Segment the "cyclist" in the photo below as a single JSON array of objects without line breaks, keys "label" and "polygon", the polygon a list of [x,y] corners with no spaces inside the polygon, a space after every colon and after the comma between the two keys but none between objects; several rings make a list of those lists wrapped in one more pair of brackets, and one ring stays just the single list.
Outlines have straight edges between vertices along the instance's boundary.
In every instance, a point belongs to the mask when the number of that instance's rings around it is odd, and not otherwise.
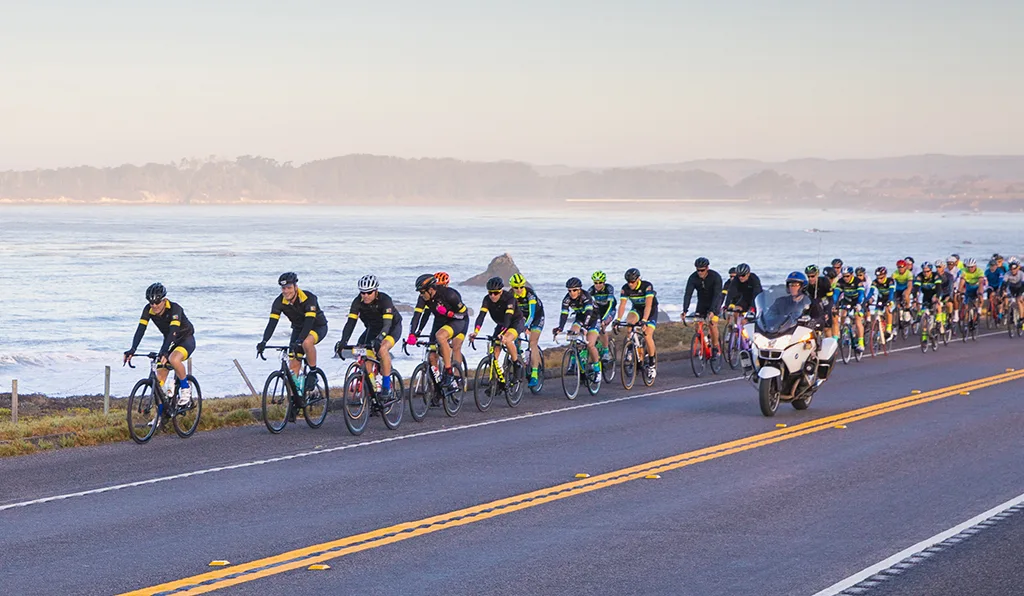
[{"label": "cyclist", "polygon": [[[304,395],[306,378],[299,378],[300,360],[304,355],[311,369],[317,366],[316,344],[323,340],[328,331],[328,323],[326,317],[318,304],[317,298],[313,293],[302,290],[297,286],[298,278],[294,272],[287,272],[280,275],[278,282],[281,292],[274,300],[266,329],[261,342],[257,344],[257,352],[261,354],[275,330],[281,315],[285,315],[291,323],[289,363],[293,378],[300,395]],[[315,384],[315,375],[311,370],[309,375]]]},{"label": "cyclist", "polygon": [[436,342],[443,361],[444,375],[442,382],[453,390],[458,388],[458,382],[452,368],[453,357],[455,362],[461,362],[461,349],[468,327],[468,311],[459,292],[453,288],[438,285],[434,274],[423,274],[416,279],[415,287],[419,296],[410,325],[410,333],[406,340],[407,344],[416,344],[416,335],[426,327],[426,314],[433,315],[434,321],[430,336]]},{"label": "cyclist", "polygon": [[524,324],[529,333],[529,343],[531,360],[530,365],[531,369],[528,387],[536,387],[539,382],[539,368],[542,355],[539,346],[539,339],[545,323],[545,317],[543,304],[532,288],[528,286],[523,275],[516,273],[511,276],[509,282],[525,322]]},{"label": "cyclist", "polygon": [[948,318],[953,310],[953,299],[956,289],[956,284],[954,276],[948,269],[943,259],[939,258],[934,262],[935,274],[942,282],[939,294],[940,305],[944,313],[943,317]]},{"label": "cyclist", "polygon": [[738,276],[730,283],[725,302],[730,310],[750,311],[754,306],[754,300],[762,291],[762,285],[758,276],[751,272],[750,266],[744,262],[736,266]]},{"label": "cyclist", "polygon": [[575,334],[585,329],[589,358],[591,379],[595,381],[601,373],[601,368],[596,344],[598,333],[598,319],[594,301],[582,288],[582,282],[579,278],[573,277],[567,280],[565,285],[567,292],[562,302],[562,308],[558,325],[553,331],[553,339],[557,337],[562,331],[571,312],[574,316],[574,322],[571,329]]},{"label": "cyclist", "polygon": [[825,277],[829,282],[834,291],[835,284],[839,276],[839,272],[832,267],[828,266],[823,269],[823,273]]},{"label": "cyclist", "polygon": [[[501,337],[501,344],[508,352],[512,361],[516,378],[521,378],[523,367],[520,361],[516,343],[518,336],[526,330],[525,320],[519,308],[518,302],[511,291],[504,290],[503,280],[499,277],[491,277],[486,283],[487,294],[484,298],[475,322],[474,330],[469,336],[471,341],[476,339],[484,320],[485,315],[489,315],[496,325],[494,335]],[[495,347],[494,356],[496,362],[501,362],[501,346]],[[496,368],[499,381],[504,382],[503,373],[500,366]]]},{"label": "cyclist", "polygon": [[[1007,272],[999,263],[995,258],[988,263],[988,267],[985,272],[986,280],[985,302],[989,304],[993,291],[998,296],[1003,287],[1003,281],[1004,277]],[[1001,255],[999,258],[1002,259]]]},{"label": "cyclist", "polygon": [[[940,307],[940,303],[942,290],[942,280],[934,274],[932,264],[928,262],[924,262],[921,267],[922,271],[915,277],[914,284],[915,291],[920,292],[921,298],[921,314],[931,307],[936,314],[936,321],[939,325],[939,333],[944,333],[944,313]],[[927,335],[928,330],[924,331],[925,338]]]},{"label": "cyclist", "polygon": [[683,312],[679,316],[685,321],[693,293],[697,292],[697,303],[694,315],[698,318],[706,318],[709,323],[710,332],[712,343],[713,356],[717,356],[719,352],[719,333],[717,325],[722,301],[722,279],[720,274],[710,268],[709,258],[699,257],[694,262],[695,272],[689,276],[684,294]]},{"label": "cyclist", "polygon": [[1011,258],[1008,263],[1009,271],[1003,278],[1003,283],[1004,291],[1009,300],[1015,300],[1022,325],[1024,328],[1024,270],[1016,258]]},{"label": "cyclist", "polygon": [[863,316],[862,308],[865,298],[865,291],[863,286],[856,280],[854,268],[847,266],[842,272],[842,276],[835,285],[836,303],[840,316],[835,318],[833,325],[833,336],[838,339],[840,322],[845,318],[845,312],[849,310],[854,316],[857,337],[856,350],[862,353],[864,349]]},{"label": "cyclist", "polygon": [[821,306],[825,322],[824,327],[831,328],[833,324],[832,317],[832,308],[834,292],[831,282],[827,277],[820,275],[817,265],[811,264],[806,267],[804,272],[808,282],[804,287],[804,292],[813,300],[818,302]]},{"label": "cyclist", "polygon": [[912,290],[914,279],[914,275],[911,269],[912,263],[905,259],[897,260],[897,271],[893,273],[892,278],[895,284],[896,303],[906,307],[910,307]]},{"label": "cyclist", "polygon": [[[655,366],[656,351],[653,337],[657,322],[658,310],[658,303],[655,291],[651,282],[642,279],[638,268],[629,268],[624,275],[626,283],[621,287],[617,320],[630,324],[634,324],[638,322],[643,326],[646,352],[644,364],[648,369]],[[628,303],[631,307],[630,313],[626,314],[625,309]],[[625,313],[626,319],[622,320]]]},{"label": "cyclist", "polygon": [[173,368],[179,389],[178,402],[179,407],[187,407],[191,401],[191,388],[188,381],[184,363],[195,350],[194,328],[179,304],[172,302],[166,298],[166,288],[160,283],[154,283],[147,288],[145,295],[148,304],[143,309],[130,349],[124,352],[124,362],[128,362],[134,355],[144,335],[150,321],[153,321],[159,331],[165,336],[159,352],[159,366],[157,372],[159,382],[163,385],[168,374],[168,365]]},{"label": "cyclist", "polygon": [[722,290],[723,299],[724,301],[724,296],[727,294],[728,288],[732,281],[736,276],[736,267],[734,266],[728,270],[728,279],[724,280],[723,285],[723,292]]},{"label": "cyclist", "polygon": [[599,323],[599,341],[597,345],[600,357],[603,365],[611,364],[612,356],[608,347],[611,341],[608,332],[608,324],[614,320],[615,308],[615,297],[613,288],[607,284],[607,278],[605,273],[599,270],[594,272],[591,277],[593,284],[587,292],[594,301]]},{"label": "cyclist", "polygon": [[[967,258],[963,263],[963,269],[960,276],[960,291],[963,295],[968,306],[972,305],[976,302],[980,292],[983,292],[987,281],[984,271],[979,268],[974,258]],[[977,321],[970,321],[970,325],[975,325]]]},{"label": "cyclist", "polygon": [[903,259],[907,264],[912,274],[915,278],[918,272],[916,265],[916,261],[910,256],[908,256]]},{"label": "cyclist", "polygon": [[955,323],[959,322],[959,311],[962,297],[960,279],[963,269],[958,255],[954,254],[946,258],[947,270],[953,277],[953,291],[947,298],[950,304],[947,308],[952,314],[952,322]]},{"label": "cyclist", "polygon": [[868,291],[867,300],[867,304],[873,304],[878,311],[885,313],[886,331],[886,341],[892,341],[893,310],[895,290],[895,283],[887,274],[887,267],[881,266],[875,270],[875,278],[871,283]]},{"label": "cyclist", "polygon": [[993,255],[993,259],[996,263],[997,268],[1001,270],[1005,273],[1009,271],[1009,265],[1001,254],[997,253]]},{"label": "cyclist", "polygon": [[359,295],[352,302],[349,315],[343,330],[342,337],[335,347],[335,352],[340,356],[342,346],[347,345],[356,325],[357,320],[362,322],[365,329],[357,341],[358,345],[370,347],[380,362],[380,370],[382,391],[380,397],[385,403],[391,401],[393,394],[391,382],[392,364],[390,351],[402,334],[402,317],[396,308],[391,297],[387,294],[379,291],[379,281],[375,275],[365,275],[358,280]]}]

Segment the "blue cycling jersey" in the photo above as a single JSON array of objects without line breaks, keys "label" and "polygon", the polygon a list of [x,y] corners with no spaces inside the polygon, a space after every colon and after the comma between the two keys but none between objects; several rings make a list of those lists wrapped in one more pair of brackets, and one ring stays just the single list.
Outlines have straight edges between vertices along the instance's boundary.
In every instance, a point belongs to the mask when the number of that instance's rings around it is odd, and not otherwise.
[{"label": "blue cycling jersey", "polygon": [[998,268],[994,271],[987,269],[986,268],[985,275],[989,287],[996,289],[1001,288],[1002,283],[1005,273],[1002,268]]}]

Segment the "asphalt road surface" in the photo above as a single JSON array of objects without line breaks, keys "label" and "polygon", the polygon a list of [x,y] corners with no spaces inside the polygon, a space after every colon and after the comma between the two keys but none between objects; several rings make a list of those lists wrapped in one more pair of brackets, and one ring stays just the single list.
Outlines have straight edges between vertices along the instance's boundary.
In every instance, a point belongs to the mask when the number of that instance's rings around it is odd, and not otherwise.
[{"label": "asphalt road surface", "polygon": [[[783,404],[773,419],[761,416],[754,388],[731,373],[694,379],[687,361],[663,363],[653,387],[623,391],[617,381],[569,403],[555,380],[512,411],[497,399],[486,414],[476,412],[471,400],[455,420],[434,409],[420,425],[407,415],[399,431],[387,431],[378,417],[362,437],[350,437],[337,410],[318,431],[292,424],[276,437],[260,425],[198,434],[186,441],[164,433],[143,447],[129,443],[63,450],[0,461],[0,583],[5,594],[112,594],[144,589],[142,593],[307,594],[814,594],[917,543],[1024,493],[1024,343],[1001,334],[923,354],[915,348],[839,368],[804,412]],[[1002,520],[877,585],[843,593],[915,594],[1022,593],[1024,512]]]}]

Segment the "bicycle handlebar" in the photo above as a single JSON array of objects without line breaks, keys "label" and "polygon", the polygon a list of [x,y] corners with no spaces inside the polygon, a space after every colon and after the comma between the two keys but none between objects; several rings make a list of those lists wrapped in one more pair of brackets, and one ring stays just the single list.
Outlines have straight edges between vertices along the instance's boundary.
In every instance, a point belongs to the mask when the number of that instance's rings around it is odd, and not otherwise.
[{"label": "bicycle handlebar", "polygon": [[[123,364],[124,367],[125,363],[128,367],[133,369],[136,368],[131,362],[132,358],[138,354],[130,354]],[[143,356],[139,354],[139,356],[146,357],[152,360],[156,360],[159,356],[159,354],[155,352],[149,352]]]}]

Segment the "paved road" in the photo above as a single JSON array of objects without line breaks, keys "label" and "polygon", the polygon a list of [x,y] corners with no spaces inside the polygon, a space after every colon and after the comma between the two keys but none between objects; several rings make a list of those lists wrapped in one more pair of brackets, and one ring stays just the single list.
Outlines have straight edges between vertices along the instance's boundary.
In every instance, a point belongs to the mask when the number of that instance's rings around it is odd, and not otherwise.
[{"label": "paved road", "polygon": [[[772,420],[760,416],[754,391],[741,380],[693,379],[687,362],[664,364],[654,387],[625,393],[608,385],[597,400],[585,396],[572,403],[556,396],[557,386],[511,410],[496,405],[485,415],[466,410],[454,421],[434,411],[423,425],[407,420],[399,432],[386,432],[378,419],[364,437],[350,437],[336,411],[320,431],[296,426],[275,437],[257,426],[199,434],[188,441],[162,435],[148,445],[121,444],[54,452],[0,461],[0,577],[19,594],[111,594],[204,574],[216,558],[240,564],[381,529],[394,538],[367,537],[349,554],[329,559],[330,571],[307,571],[308,554],[292,553],[231,585],[216,583],[224,593],[497,594],[603,593],[738,594],[810,594],[1024,491],[1024,465],[1021,461],[1024,379],[937,394],[927,392],[1024,367],[1024,344],[998,336],[924,355],[914,349],[840,368],[805,413],[784,405]],[[657,480],[621,480],[627,472],[601,475],[688,452],[692,455],[670,462]],[[842,417],[843,413],[913,395],[912,389],[929,399],[865,413],[863,418]],[[5,505],[115,485],[115,490],[3,509]],[[450,512],[533,491],[541,492],[451,519]],[[578,472],[593,476],[557,491],[544,490],[573,481]],[[390,528],[404,522],[417,522],[418,530]],[[183,476],[134,486],[122,485],[176,475]],[[297,570],[277,572],[296,559]]]}]

